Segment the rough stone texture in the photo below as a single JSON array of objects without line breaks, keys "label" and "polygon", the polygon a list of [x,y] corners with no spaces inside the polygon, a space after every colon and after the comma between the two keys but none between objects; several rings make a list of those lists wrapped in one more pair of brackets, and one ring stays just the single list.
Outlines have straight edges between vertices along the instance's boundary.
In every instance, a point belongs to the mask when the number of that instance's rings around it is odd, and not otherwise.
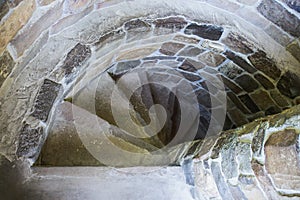
[{"label": "rough stone texture", "polygon": [[139,19],[136,19],[125,23],[124,27],[126,31],[143,32],[151,30],[150,24],[147,23]]},{"label": "rough stone texture", "polygon": [[257,70],[253,67],[246,61],[242,58],[234,53],[230,51],[226,51],[225,54],[227,58],[231,60],[240,67],[247,71],[247,72],[252,73],[256,72]]},{"label": "rough stone texture", "polygon": [[286,72],[280,79],[278,83],[277,82],[277,87],[282,94],[293,99],[294,98],[300,95],[300,79],[297,75],[290,72]]},{"label": "rough stone texture", "polygon": [[0,22],[2,18],[7,14],[9,10],[9,6],[6,0],[4,0],[0,2]]},{"label": "rough stone texture", "polygon": [[116,80],[131,69],[135,68],[141,64],[141,61],[137,60],[132,60],[134,61],[126,61],[120,62],[115,65],[112,67],[107,71],[110,76],[115,80]]},{"label": "rough stone texture", "polygon": [[38,4],[42,6],[45,6],[50,4],[55,1],[53,0],[38,0]]},{"label": "rough stone texture", "polygon": [[263,0],[259,6],[257,8],[259,12],[269,20],[280,27],[287,32],[296,37],[300,37],[300,19],[286,10],[284,7],[277,2],[273,0]]},{"label": "rough stone texture", "polygon": [[7,77],[8,77],[12,70],[15,64],[9,53],[6,50],[6,53],[5,51],[1,57],[0,55],[0,88],[1,86]]},{"label": "rough stone texture", "polygon": [[236,94],[238,94],[242,92],[244,90],[236,84],[234,82],[223,76],[221,76],[222,79],[226,87],[228,88]]},{"label": "rough stone texture", "polygon": [[199,55],[199,54],[204,52],[204,50],[194,46],[188,46],[186,47],[181,51],[180,52],[178,55],[180,56],[184,56],[195,57]]},{"label": "rough stone texture", "polygon": [[173,56],[178,53],[178,51],[182,49],[184,46],[184,44],[176,43],[168,42],[170,43],[164,43],[159,51],[163,54],[170,56]]},{"label": "rough stone texture", "polygon": [[285,1],[289,7],[300,13],[300,5],[299,1],[293,0],[285,0]]},{"label": "rough stone texture", "polygon": [[241,110],[244,114],[250,114],[249,110],[245,107],[245,106],[235,94],[231,92],[228,92],[227,94],[230,99],[234,104],[234,106]]},{"label": "rough stone texture", "polygon": [[77,44],[67,55],[62,67],[65,71],[65,75],[68,76],[70,75],[80,68],[86,60],[90,57],[91,53],[91,51],[89,47],[81,44]]},{"label": "rough stone texture", "polygon": [[194,44],[198,44],[200,40],[195,38],[187,37],[182,35],[178,35],[173,39],[176,41],[177,41],[185,43]]},{"label": "rough stone texture", "polygon": [[261,51],[260,51],[248,57],[249,58],[251,62],[255,67],[256,68],[261,71],[268,76],[275,80],[276,80],[280,77],[281,73],[281,71],[276,65],[274,61],[267,57],[265,53]]},{"label": "rough stone texture", "polygon": [[252,51],[253,45],[248,42],[245,38],[235,33],[230,32],[227,36],[226,38],[222,39],[222,42],[228,46],[231,49],[238,52],[245,54],[253,53],[253,49]]},{"label": "rough stone texture", "polygon": [[241,126],[248,123],[248,121],[246,117],[244,116],[242,112],[237,109],[232,110],[228,111],[230,119],[234,122],[236,126]]},{"label": "rough stone texture", "polygon": [[120,40],[124,38],[125,36],[125,32],[121,30],[117,30],[119,31],[113,31],[105,34],[101,36],[99,40],[95,43],[95,46],[100,49],[101,48],[106,45],[111,43],[112,42]]},{"label": "rough stone texture", "polygon": [[275,86],[274,85],[267,77],[260,73],[258,73],[254,75],[255,79],[266,89],[268,90],[273,89],[274,89]]},{"label": "rough stone texture", "polygon": [[250,93],[251,92],[252,92],[258,88],[259,86],[259,84],[249,75],[244,74],[240,76],[235,79],[235,82],[241,86],[245,91]]},{"label": "rough stone texture", "polygon": [[79,12],[83,10],[87,7],[89,6],[89,4],[93,1],[89,0],[80,0],[78,1],[69,0],[65,1],[66,12],[67,11],[71,13],[75,13]]},{"label": "rough stone texture", "polygon": [[36,156],[36,152],[37,152],[41,144],[43,135],[43,129],[42,127],[36,128],[32,128],[27,124],[23,124],[23,126],[21,130],[20,131],[19,138],[19,142],[16,154],[17,154],[18,157],[23,157],[32,158]]},{"label": "rough stone texture", "polygon": [[26,24],[35,9],[35,1],[33,0],[24,0],[9,16],[2,24],[1,22],[0,33],[0,54],[2,54],[5,49],[7,45],[21,28]]},{"label": "rough stone texture", "polygon": [[269,107],[274,106],[275,103],[274,103],[270,97],[267,92],[261,90],[257,92],[250,95],[251,97],[255,102],[258,107],[262,110],[268,110]]},{"label": "rough stone texture", "polygon": [[143,39],[149,37],[149,34],[152,29],[150,24],[139,19],[136,19],[125,23],[124,27],[127,32],[127,40],[130,41],[141,39]]},{"label": "rough stone texture", "polygon": [[219,71],[226,76],[231,79],[234,79],[235,78],[243,72],[243,70],[235,64],[231,62],[225,64],[220,67],[219,67],[218,71]]},{"label": "rough stone texture", "polygon": [[[237,38],[242,37],[256,44],[253,49],[251,45],[246,45],[254,52],[263,48],[266,54],[274,57],[278,66],[284,73],[290,70],[297,72],[298,63],[285,49],[286,42],[296,39],[262,16],[256,9],[261,1],[238,1],[208,0],[183,2],[175,0],[157,1],[125,1],[117,0],[104,3],[99,1],[92,5],[87,1],[64,1],[64,13],[49,30],[48,26],[32,44],[23,43],[27,52],[18,58],[14,53],[14,43],[9,44],[7,49],[16,60],[16,66],[11,75],[7,78],[0,91],[1,144],[0,149],[11,158],[16,148],[13,144],[19,142],[15,136],[23,122],[27,122],[35,130],[38,123],[47,131],[51,124],[50,120],[43,122],[28,115],[39,89],[38,84],[46,78],[62,83],[65,90],[63,96],[68,95],[73,96],[69,92],[74,88],[77,92],[83,87],[104,74],[109,81],[100,85],[96,93],[82,95],[82,102],[87,112],[92,112],[91,107],[96,106],[96,110],[105,122],[102,126],[113,127],[114,119],[110,112],[111,99],[109,94],[116,82],[104,71],[114,64],[141,59],[138,67],[143,67],[142,71],[150,69],[157,64],[181,72],[179,80],[172,84],[176,88],[178,83],[186,79],[198,93],[202,105],[192,107],[188,104],[188,109],[199,109],[201,113],[198,138],[204,138],[208,124],[215,121],[219,116],[210,117],[211,111],[221,111],[221,107],[206,109],[204,105],[210,106],[209,99],[225,102],[226,99],[219,98],[221,92],[218,84],[214,84],[214,77],[223,79],[228,93],[228,110],[226,122],[226,129],[234,128],[238,125],[290,107],[300,101],[298,96],[294,98],[284,97],[267,80],[276,85],[281,76],[275,80],[263,71],[256,70],[241,51],[249,51]],[[278,191],[267,181],[269,176],[265,170],[262,138],[267,140],[272,131],[282,129],[281,124],[290,117],[283,113],[280,117],[272,116],[273,121],[265,119],[251,125],[254,129],[246,125],[227,134],[237,136],[238,143],[228,139],[217,147],[219,154],[212,159],[209,158],[209,147],[214,145],[216,138],[204,140],[205,147],[199,156],[201,172],[205,176],[199,178],[205,186],[205,191],[199,185],[200,197],[217,199],[233,197],[235,199],[261,199],[265,196],[271,199],[286,199],[281,195],[282,191]],[[130,100],[133,104],[133,120],[146,125],[148,112],[144,110],[153,101],[163,104],[170,112],[177,113],[179,107],[175,100],[174,94],[163,88],[152,86],[139,89]],[[106,129],[107,133],[112,133],[110,139],[123,149],[154,154],[153,149],[163,147],[161,140],[167,143],[174,134],[176,127],[172,124],[178,124],[180,113],[167,122],[166,134],[159,134],[160,140],[150,141],[133,140],[125,133],[114,128]],[[161,56],[157,50],[162,44],[175,41],[183,45],[206,49],[216,55],[224,55],[233,60],[234,64],[228,60],[214,68],[187,58],[196,55],[191,49],[185,56]],[[91,56],[86,65],[67,78],[70,82],[66,83],[63,68],[65,58],[78,60],[69,53],[78,42],[89,48]],[[52,153],[67,156],[72,154],[75,158],[88,157],[88,154],[81,154],[82,144],[75,137],[73,128],[68,130],[73,134],[61,134],[62,140],[55,136],[52,141],[63,149],[65,144],[71,151],[59,152],[49,144]],[[203,24],[222,25],[224,32],[217,42],[202,38],[197,35],[184,33],[184,28],[195,23]],[[243,74],[253,78],[263,86],[246,97],[242,97],[247,93],[233,80]],[[34,31],[39,29],[31,23],[37,21],[42,27],[50,22],[37,20],[55,7],[56,1],[50,5],[38,8],[30,22],[17,35],[28,32],[26,27],[33,25]],[[155,26],[156,18],[183,14],[189,21],[183,23],[166,18],[163,26]],[[169,83],[174,80],[166,69],[145,76],[161,81],[165,80]],[[190,164],[184,167],[186,171],[186,180],[192,195],[197,196],[194,186],[193,175],[189,170]],[[86,132],[93,130],[95,134],[100,132],[91,120],[83,118]],[[175,155],[181,158],[185,156],[189,145],[169,151],[171,155]],[[220,39],[227,39],[226,34],[231,32],[237,34],[230,44],[224,45]],[[261,128],[266,130],[271,127],[266,136],[251,140]],[[297,118],[293,118],[285,127],[298,127]],[[281,183],[289,185],[288,181],[282,182],[279,177],[275,177],[278,188],[283,188]],[[3,24],[22,3],[18,7],[12,8],[8,15],[2,19]],[[287,79],[282,78],[279,85],[292,85]],[[61,133],[65,133],[67,124],[61,120]],[[251,146],[258,147],[260,154],[253,155]],[[198,146],[194,146],[188,151],[192,155],[196,154]],[[61,187],[55,194],[52,199],[60,199]],[[267,101],[253,95],[263,93]],[[290,12],[298,16],[296,12],[280,2]],[[273,103],[267,104],[270,100],[266,93],[271,94]],[[71,72],[76,68],[70,60]],[[188,116],[180,120],[194,121]],[[149,165],[158,163],[144,159]],[[230,49],[234,51],[233,55],[224,52]],[[230,63],[235,67],[221,68]],[[240,50],[234,48],[232,43],[239,45]],[[185,98],[190,96],[183,92],[185,88],[181,88]],[[119,194],[118,188],[114,188],[115,194]],[[120,197],[132,199],[130,195]],[[209,75],[207,80],[200,76]],[[74,3],[73,9],[67,3]],[[100,43],[94,44],[100,36]],[[253,102],[262,101],[252,105],[251,98]],[[246,136],[244,127],[248,127]],[[62,181],[65,187],[70,186]],[[294,85],[290,91],[296,90]],[[68,140],[71,135],[74,140]],[[58,155],[59,159],[67,161]],[[131,160],[122,158],[116,160]],[[122,107],[124,102],[117,105]],[[259,79],[257,74],[263,75]],[[280,101],[275,99],[281,97]],[[96,104],[91,103],[96,100]],[[283,178],[289,180],[293,178]]]},{"label": "rough stone texture", "polygon": [[226,47],[225,45],[217,41],[213,41],[205,39],[201,44],[201,46],[212,51],[217,53],[221,53],[225,51]]},{"label": "rough stone texture", "polygon": [[300,47],[299,40],[296,40],[294,41],[287,46],[287,50],[300,62]]},{"label": "rough stone texture", "polygon": [[198,58],[200,61],[208,65],[209,66],[216,67],[223,63],[224,62],[226,58],[219,54],[215,53],[211,51],[207,52],[206,52],[200,55]]},{"label": "rough stone texture", "polygon": [[74,24],[90,13],[93,9],[93,7],[91,6],[79,13],[65,16],[57,21],[56,22],[56,23],[52,25],[49,32],[51,33],[49,34],[56,34],[65,29]]},{"label": "rough stone texture", "polygon": [[[265,146],[266,160],[266,169],[270,176],[270,177],[274,183],[275,187],[281,190],[285,190],[285,191],[289,190],[289,193],[293,194],[297,194],[300,188],[300,184],[299,179],[300,177],[299,158],[297,150],[297,141],[299,137],[295,130],[290,130],[286,129],[288,130],[281,131],[272,135],[268,140]],[[285,155],[289,155],[288,157]]]},{"label": "rough stone texture", "polygon": [[40,35],[60,18],[62,14],[62,3],[58,3],[58,4],[53,7],[53,8],[49,10],[43,15],[34,23],[29,25],[22,30],[21,34],[18,34],[11,42],[16,51],[17,57],[21,56],[24,52],[25,50],[29,48],[32,44]]},{"label": "rough stone texture", "polygon": [[205,39],[215,40],[219,40],[223,32],[223,28],[221,27],[210,25],[202,25],[192,24],[188,26],[187,26],[184,32],[186,34],[191,35],[195,35],[201,37]]},{"label": "rough stone texture", "polygon": [[286,98],[283,97],[279,92],[275,90],[276,91],[271,91],[270,94],[272,98],[280,107],[285,107],[283,108],[290,106],[290,105]]},{"label": "rough stone texture", "polygon": [[45,79],[43,83],[35,100],[33,111],[31,115],[32,116],[45,122],[47,121],[48,117],[49,114],[52,108],[53,104],[57,97],[60,89],[61,87],[61,85],[57,83],[47,79]]},{"label": "rough stone texture", "polygon": [[239,97],[240,99],[247,107],[252,113],[255,113],[260,111],[256,104],[255,103],[250,97],[248,94],[244,94],[246,95],[240,95]]},{"label": "rough stone texture", "polygon": [[79,166],[84,165],[93,166],[97,166],[101,165],[87,150],[80,139],[77,133],[76,127],[74,121],[72,110],[72,104],[64,103],[59,105],[54,117],[55,119],[51,126],[50,131],[41,151],[40,156],[37,161],[35,165],[58,166]]},{"label": "rough stone texture", "polygon": [[177,32],[182,29],[187,25],[187,23],[183,18],[177,17],[170,17],[168,18],[163,19],[159,19],[155,21],[154,22],[155,28],[154,33],[157,35],[173,33]]}]

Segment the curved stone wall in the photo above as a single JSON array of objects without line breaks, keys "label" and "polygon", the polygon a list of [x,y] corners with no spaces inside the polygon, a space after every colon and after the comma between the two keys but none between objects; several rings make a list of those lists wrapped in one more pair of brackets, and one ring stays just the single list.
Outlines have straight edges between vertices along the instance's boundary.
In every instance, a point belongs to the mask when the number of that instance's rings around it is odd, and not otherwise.
[{"label": "curved stone wall", "polygon": [[[140,0],[23,0],[7,1],[0,1],[0,153],[11,161],[46,166],[132,166],[180,164],[183,158],[194,156],[194,173],[190,167],[184,174],[193,199],[197,199],[195,190],[204,198],[233,199],[247,198],[270,199],[295,199],[299,197],[299,142],[300,64],[300,4],[294,0],[157,0],[150,1]],[[281,112],[281,114],[258,120],[256,119]],[[112,146],[126,153],[120,155]],[[189,167],[187,159],[182,164]]]},{"label": "curved stone wall", "polygon": [[[211,101],[218,100],[217,88],[213,90],[215,80],[221,80],[225,87],[227,96],[226,118],[224,130],[243,125],[259,117],[276,113],[299,103],[299,22],[298,2],[269,0],[257,1],[150,1],[40,1],[25,0],[20,2],[2,2],[1,7],[1,85],[1,128],[2,132],[1,151],[10,158],[17,156],[35,158],[53,123],[55,107],[62,103],[64,99],[68,101],[89,82],[104,73],[108,73],[107,80],[113,82],[121,75],[136,68],[145,68],[149,65],[162,65],[175,70],[182,74],[184,79],[190,82],[194,89],[205,117],[199,124],[205,131],[205,124],[211,122]],[[112,123],[111,116],[102,114],[99,110],[99,116]],[[103,99],[104,93],[99,93],[99,98]],[[77,106],[87,109],[83,103]],[[274,15],[273,10],[277,10],[279,14]],[[76,92],[69,93],[74,87]],[[108,102],[102,102],[105,106]],[[107,110],[101,111],[106,114]]]}]

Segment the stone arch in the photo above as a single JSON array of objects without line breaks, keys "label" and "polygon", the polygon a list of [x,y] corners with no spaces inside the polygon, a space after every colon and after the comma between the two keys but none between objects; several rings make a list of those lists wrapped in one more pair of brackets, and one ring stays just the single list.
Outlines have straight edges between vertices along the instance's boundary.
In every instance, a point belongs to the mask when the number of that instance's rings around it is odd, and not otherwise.
[{"label": "stone arch", "polygon": [[[68,101],[79,107],[89,111],[89,102],[84,99],[95,94],[80,93],[84,88],[88,88],[96,78],[103,77],[103,88],[110,88],[119,78],[135,69],[146,69],[148,65],[162,65],[173,69],[181,74],[195,89],[202,111],[199,125],[204,131],[212,120],[211,100],[217,99],[218,89],[214,82],[216,77],[224,84],[227,97],[225,126],[220,129],[226,130],[242,126],[261,117],[281,112],[298,104],[300,100],[299,45],[299,11],[297,3],[288,0],[282,1],[268,0],[254,1],[193,1],[137,1],[59,1],[55,2],[26,0],[18,4],[17,2],[0,4],[4,14],[1,18],[1,30],[7,35],[1,35],[1,80],[0,97],[1,107],[0,116],[3,133],[0,151],[12,160],[20,157],[35,162],[38,157],[43,145],[55,125],[73,121]],[[112,125],[108,130],[119,130],[109,113],[110,91],[106,93],[101,91],[96,92],[100,101],[97,115]],[[138,141],[131,147],[136,151],[142,151],[138,145],[159,148],[148,141]],[[80,151],[83,157],[89,157],[89,162],[77,165],[100,165],[88,153]],[[160,96],[159,88],[153,87],[141,95]],[[183,148],[184,153],[172,161],[176,162],[190,153],[188,148]],[[163,146],[174,136],[163,140],[164,132],[159,139]],[[172,135],[173,125],[177,125],[177,121],[170,124],[168,133]],[[77,104],[73,101],[75,96],[84,95]],[[136,106],[144,103],[142,97],[135,100]],[[277,10],[282,15],[277,19],[272,10]],[[51,142],[46,142],[44,148],[51,147]],[[24,18],[19,16],[20,11],[24,11]],[[171,113],[179,113],[170,107]],[[128,141],[122,137],[122,145]],[[12,29],[8,28],[10,24],[16,25]],[[176,115],[170,114],[170,118],[175,119]],[[141,117],[145,113],[137,110]],[[60,131],[66,127],[55,127]],[[147,124],[147,115],[143,120]],[[74,145],[81,145],[79,140]],[[56,137],[54,143],[61,139]],[[160,98],[157,103],[163,103]],[[58,116],[64,120],[59,121]],[[132,145],[132,140],[127,138]],[[23,20],[13,21],[19,18]],[[208,75],[204,79],[203,74]],[[148,110],[149,106],[143,106]],[[164,95],[169,96],[167,91]]]}]

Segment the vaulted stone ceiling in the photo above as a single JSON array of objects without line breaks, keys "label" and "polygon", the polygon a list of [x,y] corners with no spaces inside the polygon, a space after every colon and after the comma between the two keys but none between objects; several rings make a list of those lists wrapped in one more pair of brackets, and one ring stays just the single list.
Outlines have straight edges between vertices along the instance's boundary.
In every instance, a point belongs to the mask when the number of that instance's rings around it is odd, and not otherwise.
[{"label": "vaulted stone ceiling", "polygon": [[[122,0],[104,1],[76,1],[26,0],[22,1],[0,1],[0,26],[0,121],[1,139],[0,152],[12,160],[22,158],[43,166],[97,166],[101,165],[124,166],[133,166],[179,164],[183,158],[190,156],[199,157],[212,150],[213,154],[208,158],[217,160],[223,156],[229,161],[235,153],[234,148],[229,151],[226,145],[237,145],[233,142],[231,129],[241,127],[260,118],[279,113],[290,108],[298,115],[300,99],[300,17],[298,1],[286,0],[253,0],[249,1],[237,0],[224,1],[220,0],[162,1]],[[269,166],[276,163],[270,152],[275,151],[272,146],[279,144],[274,138],[269,141],[263,139],[263,144],[253,141],[257,145],[268,146],[265,151],[271,156],[267,165],[268,171],[277,171]],[[229,162],[220,166],[209,164],[212,170],[221,167],[227,180],[238,176],[233,168],[227,169]],[[129,153],[120,158],[112,152],[111,144],[121,150]],[[246,149],[251,148],[251,157],[263,148],[246,144]],[[253,137],[265,138],[257,129]],[[290,142],[296,146],[296,130]],[[218,139],[220,132],[229,130],[224,135]],[[299,120],[294,125],[293,130],[299,128]],[[215,180],[221,194],[221,185]],[[260,167],[253,164],[249,168]],[[250,164],[251,160],[242,160]],[[242,136],[234,136],[234,140]]]}]

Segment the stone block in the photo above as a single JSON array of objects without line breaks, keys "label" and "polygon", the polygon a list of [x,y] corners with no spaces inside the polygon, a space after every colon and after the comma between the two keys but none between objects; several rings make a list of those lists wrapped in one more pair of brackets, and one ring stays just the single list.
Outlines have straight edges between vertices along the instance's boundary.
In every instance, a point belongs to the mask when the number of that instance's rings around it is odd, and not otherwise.
[{"label": "stone block", "polygon": [[30,125],[24,123],[20,131],[19,138],[18,146],[17,151],[16,153],[18,157],[22,157],[31,158],[35,157],[38,152],[38,150],[42,141],[43,133],[43,129],[42,127],[36,128],[31,128]]},{"label": "stone block", "polygon": [[255,103],[248,94],[244,94],[246,95],[240,95],[239,97],[240,99],[252,113],[255,113],[260,111],[260,110]]},{"label": "stone block", "polygon": [[268,93],[262,90],[260,90],[250,95],[251,97],[259,108],[262,110],[266,110],[272,106],[275,106],[275,103],[274,102],[270,97]]},{"label": "stone block", "polygon": [[250,112],[241,101],[233,92],[227,92],[227,94],[230,99],[237,108],[245,114],[250,114]]},{"label": "stone block", "polygon": [[2,18],[7,14],[9,10],[9,6],[6,0],[2,0],[4,1],[0,1],[0,22]]},{"label": "stone block", "polygon": [[223,63],[226,59],[225,57],[220,54],[210,51],[208,52],[206,52],[198,56],[198,59],[202,62],[209,66],[214,67],[216,67]]},{"label": "stone block", "polygon": [[48,117],[49,114],[52,108],[53,104],[57,97],[61,87],[61,85],[48,79],[45,79],[39,91],[35,100],[35,101],[32,114],[30,115],[36,118],[45,122],[47,121]]},{"label": "stone block", "polygon": [[15,64],[12,58],[8,52],[6,50],[1,57],[0,55],[0,88],[1,86],[5,80],[9,75],[14,67]]},{"label": "stone block", "polygon": [[272,98],[277,104],[278,105],[281,107],[286,108],[290,106],[290,105],[289,101],[276,90],[272,90],[271,92],[270,90],[270,94]]},{"label": "stone block", "polygon": [[166,34],[175,33],[179,31],[184,28],[187,24],[187,23],[184,18],[178,17],[168,17],[170,18],[158,19],[152,23],[155,25],[154,34],[159,35]]},{"label": "stone block", "polygon": [[138,48],[131,48],[131,49],[120,52],[118,56],[116,57],[116,61],[128,60],[132,60],[141,59],[152,54],[153,53],[159,48],[159,45],[156,45],[152,46],[145,46]]},{"label": "stone block", "polygon": [[159,49],[160,53],[170,56],[173,56],[179,52],[185,45],[184,44],[169,42],[168,43],[164,43],[160,49],[160,51]]},{"label": "stone block", "polygon": [[198,44],[200,40],[195,38],[183,36],[184,35],[179,35],[175,36],[174,40],[179,42],[191,44]]},{"label": "stone block", "polygon": [[186,59],[185,59],[182,65],[189,66],[193,66],[191,67],[198,69],[196,70],[200,69],[203,69],[205,66],[202,62],[196,61],[192,59],[188,58]]},{"label": "stone block", "polygon": [[45,6],[50,4],[56,0],[38,0],[38,4],[42,6]]},{"label": "stone block", "polygon": [[36,7],[36,5],[35,0],[24,0],[19,6],[15,8],[6,20],[1,24],[0,29],[0,55],[2,54],[5,49],[7,45],[13,38],[20,29],[27,23]]},{"label": "stone block", "polygon": [[232,50],[245,54],[253,53],[253,45],[242,36],[236,33],[230,32],[223,40],[222,38],[222,42],[225,44]]},{"label": "stone block", "polygon": [[248,74],[244,74],[240,76],[236,78],[235,77],[235,82],[240,86],[247,92],[249,92],[249,93],[254,91],[254,90],[258,89],[259,85],[258,82],[249,75]]},{"label": "stone block", "polygon": [[259,6],[257,8],[258,11],[265,17],[272,22],[277,25],[290,34],[295,37],[300,37],[300,19],[296,16],[288,11],[287,9],[276,1],[274,0],[263,0]]},{"label": "stone block", "polygon": [[295,0],[284,0],[289,7],[300,13],[300,2]]},{"label": "stone block", "polygon": [[259,51],[254,54],[248,57],[251,62],[255,67],[257,69],[262,72],[269,77],[277,81],[281,74],[281,70],[277,67],[274,61],[267,57],[266,53],[262,51]]},{"label": "stone block", "polygon": [[80,12],[89,6],[92,2],[91,0],[80,0],[76,1],[72,0],[66,0],[65,3],[64,7],[65,7],[66,12],[72,13],[76,13]]},{"label": "stone block", "polygon": [[113,42],[122,40],[125,36],[126,35],[124,31],[120,30],[118,31],[113,31],[105,34],[101,36],[99,40],[94,44],[98,50],[104,46]]},{"label": "stone block", "polygon": [[139,19],[135,19],[125,23],[124,27],[126,31],[131,32],[146,32],[151,30],[151,25],[146,22]]},{"label": "stone block", "polygon": [[296,40],[294,41],[287,46],[287,51],[289,51],[300,63],[300,44],[299,40]]},{"label": "stone block", "polygon": [[264,29],[265,32],[277,42],[281,45],[285,47],[286,46],[292,41],[292,36],[291,36],[279,27],[274,24],[267,25]]},{"label": "stone block", "polygon": [[180,65],[179,69],[190,72],[197,72],[197,68],[187,60],[185,60],[181,66]]},{"label": "stone block", "polygon": [[229,115],[230,118],[234,125],[235,124],[237,126],[241,126],[248,123],[248,120],[244,114],[238,109],[235,109],[228,111]]},{"label": "stone block", "polygon": [[108,74],[115,80],[116,80],[122,76],[122,75],[126,73],[130,70],[134,68],[135,68],[141,64],[141,61],[139,60],[134,60],[130,61],[126,61],[120,62],[108,69]]},{"label": "stone block", "polygon": [[187,26],[184,32],[186,34],[191,35],[195,35],[201,37],[205,39],[214,40],[219,40],[222,35],[223,31],[223,28],[221,27],[216,26],[212,25],[205,25],[191,24]]},{"label": "stone block", "polygon": [[180,51],[178,55],[180,56],[195,57],[199,55],[199,54],[204,52],[204,49],[201,49],[197,47],[193,46],[189,46],[185,47],[182,51]]},{"label": "stone block", "polygon": [[277,87],[282,94],[288,97],[293,99],[298,96],[300,95],[300,77],[299,77],[295,74],[291,72],[286,72],[280,79],[278,83],[277,82]]},{"label": "stone block", "polygon": [[12,45],[16,51],[17,55],[17,57],[19,57],[23,54],[25,50],[27,50],[40,35],[60,18],[62,14],[62,3],[58,3],[58,4],[49,9],[45,14],[40,17],[36,22],[25,27],[24,28],[21,33],[16,36],[11,42]]},{"label": "stone block", "polygon": [[222,80],[225,85],[225,87],[229,89],[235,93],[236,94],[238,94],[242,92],[243,90],[242,88],[235,83],[229,79],[222,75],[221,76]]},{"label": "stone block", "polygon": [[91,49],[87,46],[79,43],[68,53],[66,59],[65,59],[63,64],[62,67],[65,71],[65,75],[68,76],[72,74],[73,72],[77,70],[77,68],[81,67],[86,60],[91,56]]},{"label": "stone block", "polygon": [[66,16],[60,19],[54,24],[51,26],[50,30],[50,34],[55,34],[71,26],[76,23],[84,17],[88,15],[93,9],[93,7],[91,6],[89,7],[83,11],[79,13]]},{"label": "stone block", "polygon": [[257,71],[256,69],[249,64],[246,60],[232,52],[233,51],[226,51],[225,54],[227,58],[231,60],[240,67],[242,68],[246,71],[250,73],[253,73]]},{"label": "stone block", "polygon": [[231,79],[233,79],[240,75],[244,70],[242,69],[238,66],[232,62],[229,62],[223,65],[218,68],[218,71],[225,75],[227,77]]},{"label": "stone block", "polygon": [[268,90],[273,89],[275,88],[274,84],[265,76],[261,73],[258,73],[254,75],[255,78],[264,88]]}]

